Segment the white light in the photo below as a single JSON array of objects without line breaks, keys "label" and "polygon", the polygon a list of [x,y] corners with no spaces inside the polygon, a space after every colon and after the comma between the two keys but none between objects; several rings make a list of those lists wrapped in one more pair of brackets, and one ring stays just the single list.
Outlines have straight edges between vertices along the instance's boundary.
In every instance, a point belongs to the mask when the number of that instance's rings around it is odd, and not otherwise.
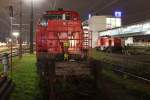
[{"label": "white light", "polygon": [[88,19],[91,19],[92,15],[90,13],[88,16]]},{"label": "white light", "polygon": [[145,32],[145,34],[150,34],[150,31],[146,31],[148,32]]},{"label": "white light", "polygon": [[39,4],[43,2],[45,0],[23,0],[23,2],[27,4],[27,5],[31,3],[32,2],[35,4]]},{"label": "white light", "polygon": [[69,42],[72,47],[76,46],[76,40],[73,40],[73,36],[72,38],[71,36],[72,41],[71,39]]},{"label": "white light", "polygon": [[11,39],[7,40],[10,42],[13,40]]},{"label": "white light", "polygon": [[13,32],[12,35],[16,37],[20,36],[19,35],[19,32]]},{"label": "white light", "polygon": [[122,12],[120,11],[115,11],[115,15],[114,13],[115,17],[121,18],[122,16]]},{"label": "white light", "polygon": [[89,26],[83,26],[83,29],[89,29]]}]

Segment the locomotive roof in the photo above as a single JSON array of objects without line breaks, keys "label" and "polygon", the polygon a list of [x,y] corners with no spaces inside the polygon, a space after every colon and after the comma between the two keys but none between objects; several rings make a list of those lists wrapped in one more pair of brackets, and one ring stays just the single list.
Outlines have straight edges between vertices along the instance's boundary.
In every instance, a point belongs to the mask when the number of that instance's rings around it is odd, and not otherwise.
[{"label": "locomotive roof", "polygon": [[80,15],[75,11],[67,10],[49,10],[51,11],[46,11],[46,14],[58,14],[71,13],[76,15]]}]

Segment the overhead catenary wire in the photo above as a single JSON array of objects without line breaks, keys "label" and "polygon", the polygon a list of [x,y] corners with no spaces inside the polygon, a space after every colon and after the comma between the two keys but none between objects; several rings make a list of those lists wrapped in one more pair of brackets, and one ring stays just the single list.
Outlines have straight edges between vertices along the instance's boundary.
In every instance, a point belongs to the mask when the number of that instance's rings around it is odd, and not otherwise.
[{"label": "overhead catenary wire", "polygon": [[[106,5],[99,9],[92,12],[94,14],[100,13],[101,12],[106,9],[110,7],[114,4],[119,2],[121,0],[114,0],[112,1]],[[130,16],[126,17],[126,20],[128,17],[135,16],[136,16],[140,14],[141,13],[135,13]],[[142,18],[138,19],[133,20],[133,21],[137,21],[141,19]],[[149,17],[150,14],[146,16],[149,18],[150,16]],[[90,8],[92,8],[91,6]],[[143,11],[142,13],[144,13]]]},{"label": "overhead catenary wire", "polygon": [[[94,11],[91,10],[92,15],[93,14],[96,14],[100,12],[103,12],[101,11],[111,6],[119,1],[120,0],[114,0],[112,1],[106,5],[101,8],[97,10],[92,10]],[[97,4],[95,4],[95,5],[90,7],[90,9],[95,8]]]},{"label": "overhead catenary wire", "polygon": [[91,6],[91,2],[90,4],[86,6],[88,7],[87,10],[90,10],[96,8],[96,6],[100,5],[98,4],[100,3],[96,3],[92,5]]},{"label": "overhead catenary wire", "polygon": [[106,5],[102,7],[102,8],[95,11],[92,13],[98,13],[107,8],[111,6],[121,0],[114,0],[112,1]]}]

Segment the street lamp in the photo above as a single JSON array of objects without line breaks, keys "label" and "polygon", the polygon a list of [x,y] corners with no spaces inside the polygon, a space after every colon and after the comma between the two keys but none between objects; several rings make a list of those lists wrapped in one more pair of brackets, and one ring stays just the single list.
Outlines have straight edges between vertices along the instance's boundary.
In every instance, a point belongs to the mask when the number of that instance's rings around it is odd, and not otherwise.
[{"label": "street lamp", "polygon": [[19,36],[19,32],[14,32],[11,34],[17,38]]},{"label": "street lamp", "polygon": [[30,52],[32,55],[33,51],[33,27],[34,21],[34,17],[33,4],[34,0],[26,0],[25,2],[26,4],[30,4],[31,7],[30,12]]},{"label": "street lamp", "polygon": [[[14,6],[10,5],[9,8],[10,22],[11,25],[10,32],[11,34],[12,33],[12,32],[13,26],[12,28],[14,14],[13,13],[13,7]],[[11,38],[11,39],[9,39],[10,44],[11,42],[11,49],[10,52],[11,50],[10,59],[10,63],[11,75],[12,78],[12,35],[10,34]]]},{"label": "street lamp", "polygon": [[20,25],[19,29],[20,27],[19,31],[20,30],[19,43],[19,58],[22,58],[22,0],[20,0]]},{"label": "street lamp", "polygon": [[12,41],[11,37],[9,40],[8,38],[8,42],[12,42]]},{"label": "street lamp", "polygon": [[20,32],[13,32],[12,34],[16,39],[16,43],[18,43],[18,38],[20,34],[18,33]]},{"label": "street lamp", "polygon": [[31,10],[30,13],[30,53],[33,54],[33,38],[34,28],[33,30],[34,24],[34,3],[40,3],[44,1],[42,0],[24,0],[26,4],[30,4],[31,9],[29,10]]}]

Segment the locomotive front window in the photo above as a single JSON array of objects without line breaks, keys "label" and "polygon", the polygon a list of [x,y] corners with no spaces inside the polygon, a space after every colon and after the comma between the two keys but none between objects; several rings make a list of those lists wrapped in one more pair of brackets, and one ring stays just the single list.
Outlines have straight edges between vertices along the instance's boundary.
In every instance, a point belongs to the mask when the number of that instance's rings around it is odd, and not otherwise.
[{"label": "locomotive front window", "polygon": [[45,17],[41,18],[39,25],[40,24],[42,26],[46,27],[48,24],[48,19]]},{"label": "locomotive front window", "polygon": [[53,14],[45,16],[50,20],[55,20],[62,19],[62,15],[58,14],[60,15],[56,14]]},{"label": "locomotive front window", "polygon": [[63,19],[68,20],[72,19],[71,18],[71,16],[69,15],[65,15],[65,19],[63,14],[49,14],[45,16],[48,20],[65,20]]},{"label": "locomotive front window", "polygon": [[66,20],[71,20],[71,16],[70,15],[66,15]]},{"label": "locomotive front window", "polygon": [[[64,14],[64,15],[63,14],[48,14],[43,16],[44,16],[41,18],[40,23],[39,23],[41,26],[47,27],[48,24],[48,20],[71,20],[72,18],[70,15],[67,14]],[[65,15],[65,16],[64,15]],[[65,18],[64,17],[65,17]]]},{"label": "locomotive front window", "polygon": [[48,20],[55,20],[62,19],[62,15],[44,15],[41,19],[39,24],[42,26],[47,27],[48,25]]}]

